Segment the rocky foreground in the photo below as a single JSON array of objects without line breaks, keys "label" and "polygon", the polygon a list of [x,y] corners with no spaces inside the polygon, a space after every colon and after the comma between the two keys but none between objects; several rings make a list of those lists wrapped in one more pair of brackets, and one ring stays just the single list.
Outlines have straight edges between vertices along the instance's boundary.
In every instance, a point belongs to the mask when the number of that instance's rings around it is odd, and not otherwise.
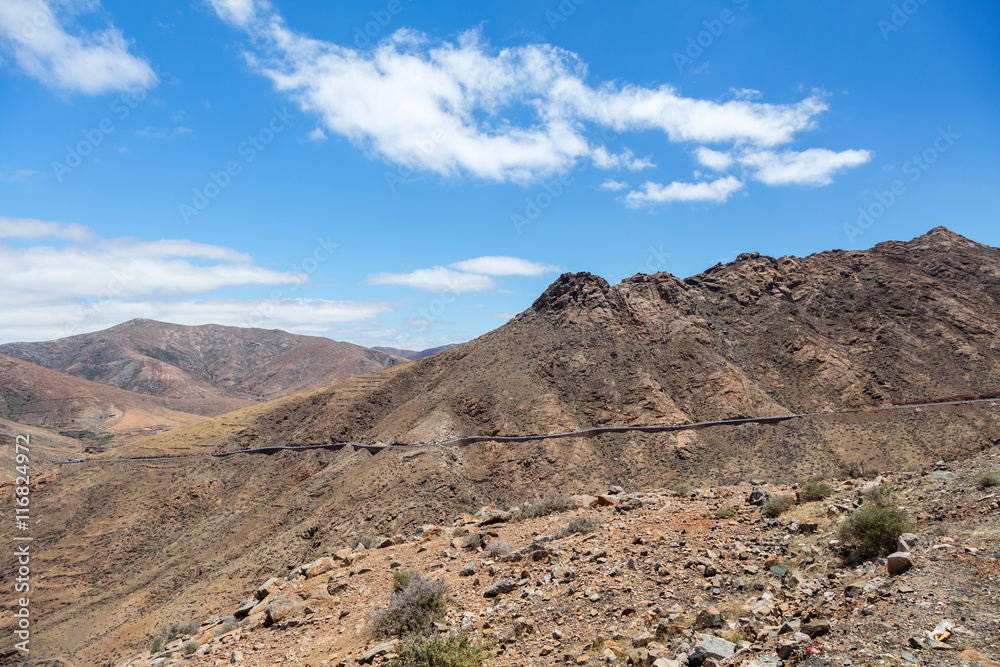
[{"label": "rocky foreground", "polygon": [[[371,636],[371,612],[386,605],[394,569],[415,570],[450,583],[447,615],[435,628],[443,635],[462,632],[491,646],[486,665],[754,665],[1000,665],[1000,487],[979,488],[973,479],[979,471],[1000,470],[1000,450],[996,446],[969,460],[936,465],[933,470],[887,473],[880,479],[830,480],[835,493],[822,501],[798,503],[777,518],[764,518],[755,502],[755,483],[694,490],[652,490],[630,493],[616,487],[600,497],[574,496],[575,509],[523,520],[495,507],[456,517],[452,526],[425,526],[416,536],[365,539],[371,546],[344,549],[264,581],[252,600],[236,600],[153,653],[144,652],[120,664],[124,667],[183,665],[379,665],[393,660],[396,641]],[[899,505],[909,513],[915,529],[900,539],[901,554],[846,566],[835,529],[860,503],[862,490],[883,481],[894,484]],[[795,497],[798,485],[764,485],[768,494]]]}]

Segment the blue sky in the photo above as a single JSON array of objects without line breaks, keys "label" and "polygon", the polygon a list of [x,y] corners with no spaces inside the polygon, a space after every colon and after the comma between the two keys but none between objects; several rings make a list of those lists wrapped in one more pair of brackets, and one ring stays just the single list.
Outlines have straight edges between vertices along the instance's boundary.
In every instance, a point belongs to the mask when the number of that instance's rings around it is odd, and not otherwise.
[{"label": "blue sky", "polygon": [[1000,6],[991,2],[849,0],[825,5],[747,0],[680,3],[521,2],[433,3],[416,0],[374,0],[369,2],[4,0],[0,16],[0,341],[41,340],[100,329],[134,317],[283,329],[355,342],[417,349],[474,338],[527,307],[562,271],[591,271],[615,283],[638,272],[668,271],[684,278],[749,250],[777,256],[866,247],[888,239],[909,239],[941,224],[978,241],[1000,247],[997,107],[1000,96]]}]

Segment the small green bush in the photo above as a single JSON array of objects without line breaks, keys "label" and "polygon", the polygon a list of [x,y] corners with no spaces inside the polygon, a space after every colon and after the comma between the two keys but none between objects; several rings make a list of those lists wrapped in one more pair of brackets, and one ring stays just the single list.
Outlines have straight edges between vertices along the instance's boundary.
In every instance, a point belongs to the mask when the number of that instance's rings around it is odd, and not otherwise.
[{"label": "small green bush", "polygon": [[974,480],[977,488],[981,490],[995,486],[1000,486],[1000,473],[993,471],[982,471],[977,474]]},{"label": "small green bush", "polygon": [[466,549],[475,550],[481,548],[485,549],[487,546],[488,535],[484,532],[480,532],[476,532],[470,533],[466,539]]},{"label": "small green bush", "polygon": [[390,663],[390,667],[479,667],[487,657],[486,646],[475,642],[465,635],[453,635],[445,639],[437,637],[427,639],[413,638],[403,643],[398,650],[398,656]]},{"label": "small green bush", "polygon": [[673,491],[681,495],[687,495],[691,493],[693,487],[689,484],[685,482],[676,483],[672,488]]},{"label": "small green bush", "polygon": [[[447,607],[446,596],[449,589],[447,583],[442,579],[431,580],[419,572],[413,571],[402,573],[397,571],[393,576],[393,591],[390,596],[387,608],[374,613],[372,617],[372,633],[379,637],[388,637],[393,635],[428,634],[433,630],[433,623],[443,617]],[[397,583],[402,587],[397,589]]]},{"label": "small green bush", "polygon": [[823,474],[814,474],[807,479],[806,483],[823,482],[829,478]]},{"label": "small green bush", "polygon": [[600,528],[600,523],[590,518],[580,516],[574,518],[565,526],[560,529],[555,536],[558,540],[576,534],[588,534],[594,532]]},{"label": "small green bush", "polygon": [[848,560],[857,561],[886,556],[894,551],[900,535],[913,529],[906,513],[898,508],[879,504],[869,503],[862,506],[839,526],[837,536],[850,551]]},{"label": "small green bush", "polygon": [[762,516],[774,518],[779,516],[790,508],[795,503],[790,497],[784,496],[773,495],[765,500],[761,506],[761,512]]},{"label": "small green bush", "polygon": [[883,483],[873,487],[863,493],[863,503],[884,507],[894,507],[896,503],[896,492],[894,486],[888,482]]},{"label": "small green bush", "polygon": [[193,640],[189,640],[185,642],[182,648],[182,652],[186,655],[191,655],[197,650],[198,646],[197,642]]},{"label": "small green bush", "polygon": [[800,496],[804,502],[813,502],[822,500],[832,495],[834,491],[832,487],[821,480],[816,480],[810,477],[810,481],[803,485],[800,491]]},{"label": "small green bush", "polygon": [[238,622],[235,618],[231,616],[215,631],[214,636],[220,636],[229,632],[233,630],[238,626]]},{"label": "small green bush", "polygon": [[715,511],[714,516],[717,519],[728,519],[736,517],[738,513],[737,508],[730,506],[729,507],[721,508]]},{"label": "small green bush", "polygon": [[164,638],[164,643],[168,643],[179,636],[191,635],[197,632],[201,624],[197,621],[192,621],[187,623],[173,623],[168,629]]},{"label": "small green bush", "polygon": [[150,642],[149,647],[150,653],[153,654],[159,653],[161,651],[163,643],[162,638],[158,637],[154,637]]},{"label": "small green bush", "polygon": [[376,541],[376,537],[371,535],[363,535],[357,537],[351,547],[356,549],[359,544],[363,546],[367,549],[371,547]]}]

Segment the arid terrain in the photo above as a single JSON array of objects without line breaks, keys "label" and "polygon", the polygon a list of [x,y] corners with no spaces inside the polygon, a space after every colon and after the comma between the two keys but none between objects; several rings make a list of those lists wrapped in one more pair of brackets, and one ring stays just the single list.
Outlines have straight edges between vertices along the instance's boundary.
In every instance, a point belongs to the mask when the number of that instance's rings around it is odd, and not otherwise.
[{"label": "arid terrain", "polygon": [[[95,458],[215,453],[243,448],[353,441],[371,444],[418,444],[471,434],[502,435],[559,432],[594,426],[677,423],[1000,396],[1000,251],[939,228],[908,242],[887,242],[865,251],[831,251],[803,258],[772,258],[750,253],[685,280],[666,274],[638,275],[613,286],[590,273],[564,274],[527,310],[499,329],[454,349],[314,390],[282,397],[124,444]],[[958,462],[982,455],[1000,442],[1000,413],[993,404],[847,415],[663,434],[632,433],[532,442],[406,449],[287,452],[217,458],[63,466],[41,473],[32,494],[38,575],[35,597],[38,658],[74,665],[113,664],[139,652],[171,623],[225,613],[276,572],[335,553],[363,535],[409,536],[428,523],[451,527],[457,514],[493,504],[503,508],[552,492],[595,495],[615,486],[656,497],[657,513],[641,530],[663,523],[670,529],[712,508],[714,499],[676,499],[655,490],[689,482],[735,503],[748,492],[747,481],[789,482],[857,463],[879,471],[927,470],[939,459]],[[612,540],[619,550],[642,506],[615,534],[607,525],[590,540]],[[384,594],[388,569],[379,562],[367,586],[369,602]],[[492,664],[545,664],[556,652],[548,657],[497,657]],[[780,541],[787,532],[784,525],[761,525],[760,540]],[[581,654],[587,635],[574,629],[571,646],[561,653]],[[636,598],[648,599],[645,579],[630,584]],[[723,526],[727,539],[737,540],[743,522]],[[527,536],[515,531],[507,540],[518,550]],[[646,604],[622,628],[649,616]],[[543,535],[562,517],[531,529]],[[690,614],[695,599],[685,597],[681,613]],[[256,635],[249,645],[270,641],[274,635]],[[674,613],[661,600],[659,618]],[[322,631],[346,626],[339,617]],[[347,634],[363,621],[353,616]]]}]

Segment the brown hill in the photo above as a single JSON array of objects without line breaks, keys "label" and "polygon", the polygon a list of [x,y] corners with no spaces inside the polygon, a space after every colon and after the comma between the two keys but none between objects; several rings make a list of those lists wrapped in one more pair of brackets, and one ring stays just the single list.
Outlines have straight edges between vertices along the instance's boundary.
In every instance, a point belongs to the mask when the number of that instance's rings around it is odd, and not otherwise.
[{"label": "brown hill", "polygon": [[[667,274],[633,277],[614,287],[590,274],[564,274],[526,311],[498,330],[450,351],[316,391],[285,397],[127,445],[114,454],[147,455],[225,451],[242,447],[344,441],[413,443],[473,433],[502,434],[561,431],[593,425],[677,422],[1000,394],[1000,252],[939,228],[908,243],[883,243],[870,250],[775,259],[751,254],[683,281]],[[942,408],[803,420],[665,435],[630,434],[498,445],[490,442],[459,448],[391,449],[374,456],[363,450],[244,455],[231,458],[82,466],[50,473],[36,493],[39,572],[46,573],[33,600],[42,616],[36,629],[44,655],[82,666],[125,655],[168,624],[224,608],[273,571],[324,555],[358,533],[406,533],[416,522],[441,521],[456,511],[493,502],[514,503],[552,488],[571,492],[598,491],[614,481],[629,489],[667,486],[678,480],[717,484],[756,477],[783,478],[836,469],[839,462],[865,460],[872,467],[904,467],[969,454],[1000,440],[1000,414],[988,404],[966,409]]]},{"label": "brown hill", "polygon": [[351,344],[319,337],[295,335],[282,331],[214,325],[186,326],[141,319],[136,319],[105,330],[51,341],[0,345],[0,352],[79,377],[141,394],[171,398],[202,399],[200,414],[220,414],[214,401],[221,400],[230,406],[233,399],[242,399],[242,405],[328,385],[341,380],[370,373],[406,361],[392,355]]},{"label": "brown hill", "polygon": [[440,346],[426,349],[418,351],[387,347],[374,346],[373,349],[410,360],[415,360],[429,356],[458,347],[459,344],[447,344]]}]

